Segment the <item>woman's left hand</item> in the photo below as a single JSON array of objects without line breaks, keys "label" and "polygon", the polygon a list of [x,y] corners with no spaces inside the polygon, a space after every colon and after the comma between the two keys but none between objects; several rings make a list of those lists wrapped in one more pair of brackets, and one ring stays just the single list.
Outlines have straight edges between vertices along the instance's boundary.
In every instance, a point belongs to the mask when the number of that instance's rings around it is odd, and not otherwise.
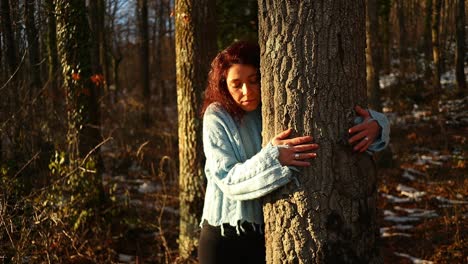
[{"label": "woman's left hand", "polygon": [[380,127],[376,121],[372,119],[368,111],[364,109],[359,106],[356,106],[355,109],[358,115],[362,117],[363,121],[359,124],[350,128],[349,131],[350,135],[352,135],[348,142],[353,145],[354,145],[353,150],[355,151],[362,152],[366,151],[369,147],[375,140],[380,134]]}]

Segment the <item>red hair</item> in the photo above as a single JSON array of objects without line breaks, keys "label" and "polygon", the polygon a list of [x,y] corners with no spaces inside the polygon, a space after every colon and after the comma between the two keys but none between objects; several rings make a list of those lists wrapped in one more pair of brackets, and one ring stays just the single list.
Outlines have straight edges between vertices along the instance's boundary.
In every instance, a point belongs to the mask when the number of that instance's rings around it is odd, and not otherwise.
[{"label": "red hair", "polygon": [[236,104],[228,90],[226,79],[229,68],[235,64],[249,65],[254,67],[257,71],[258,76],[260,77],[260,50],[258,44],[244,41],[240,41],[232,44],[218,54],[211,63],[211,68],[208,77],[208,82],[205,92],[201,115],[203,115],[209,105],[216,102],[222,106],[234,119],[239,120],[244,116],[245,112]]}]

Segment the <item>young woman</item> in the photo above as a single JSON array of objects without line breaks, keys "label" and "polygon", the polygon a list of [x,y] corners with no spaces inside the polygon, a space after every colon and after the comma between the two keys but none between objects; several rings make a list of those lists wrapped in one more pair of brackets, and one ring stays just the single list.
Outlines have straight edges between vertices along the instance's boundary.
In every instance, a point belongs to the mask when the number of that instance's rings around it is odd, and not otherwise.
[{"label": "young woman", "polygon": [[[203,118],[203,142],[206,159],[205,172],[207,179],[207,185],[202,220],[202,228],[198,253],[200,264],[223,263],[265,263],[265,243],[263,233],[263,217],[261,197],[286,184],[292,180],[291,168],[309,166],[309,160],[315,158],[318,145],[314,144],[312,136],[305,136],[290,138],[291,129],[282,132],[274,137],[266,146],[262,147],[261,130],[262,132],[259,62],[259,45],[243,42],[237,42],[220,52],[212,62],[202,110]],[[388,121],[383,114],[355,107],[362,120],[360,124],[351,128],[349,132],[354,135],[349,139],[357,152],[382,150],[388,144]]]}]

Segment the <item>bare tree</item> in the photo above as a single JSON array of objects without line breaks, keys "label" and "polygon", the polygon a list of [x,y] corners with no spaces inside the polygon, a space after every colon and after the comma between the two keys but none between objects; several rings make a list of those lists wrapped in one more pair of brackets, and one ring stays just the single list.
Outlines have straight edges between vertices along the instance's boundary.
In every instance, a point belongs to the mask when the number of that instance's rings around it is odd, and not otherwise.
[{"label": "bare tree", "polygon": [[297,174],[297,185],[293,183],[265,198],[264,208],[267,263],[382,263],[376,243],[378,232],[376,221],[376,172],[372,157],[366,154],[356,154],[348,144],[345,136],[353,121],[354,115],[353,109],[356,104],[366,106],[365,45],[365,1],[297,1],[259,0],[259,39],[261,50],[263,138],[268,139],[288,127],[300,134],[313,135],[320,148],[318,155],[312,166]]}]

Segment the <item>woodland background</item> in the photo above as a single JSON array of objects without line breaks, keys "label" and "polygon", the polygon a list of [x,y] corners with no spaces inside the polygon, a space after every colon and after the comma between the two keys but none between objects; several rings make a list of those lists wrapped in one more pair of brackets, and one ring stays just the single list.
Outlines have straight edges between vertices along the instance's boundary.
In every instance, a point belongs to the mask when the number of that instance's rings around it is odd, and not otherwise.
[{"label": "woodland background", "polygon": [[[0,213],[0,262],[5,263],[155,263],[196,262],[195,258],[181,258],[178,247],[179,225],[179,172],[176,71],[175,17],[182,16],[176,12],[174,0],[98,0],[94,1],[0,0]],[[463,0],[368,0],[367,33],[368,93],[371,107],[387,114],[392,123],[390,150],[375,156],[380,167],[379,208],[382,252],[387,263],[468,263],[468,190],[467,167],[468,103],[466,77],[468,73],[466,45],[466,7]],[[216,14],[216,22],[204,25],[215,41],[209,54],[213,54],[237,39],[257,40],[257,1],[247,0],[209,2]]]}]

